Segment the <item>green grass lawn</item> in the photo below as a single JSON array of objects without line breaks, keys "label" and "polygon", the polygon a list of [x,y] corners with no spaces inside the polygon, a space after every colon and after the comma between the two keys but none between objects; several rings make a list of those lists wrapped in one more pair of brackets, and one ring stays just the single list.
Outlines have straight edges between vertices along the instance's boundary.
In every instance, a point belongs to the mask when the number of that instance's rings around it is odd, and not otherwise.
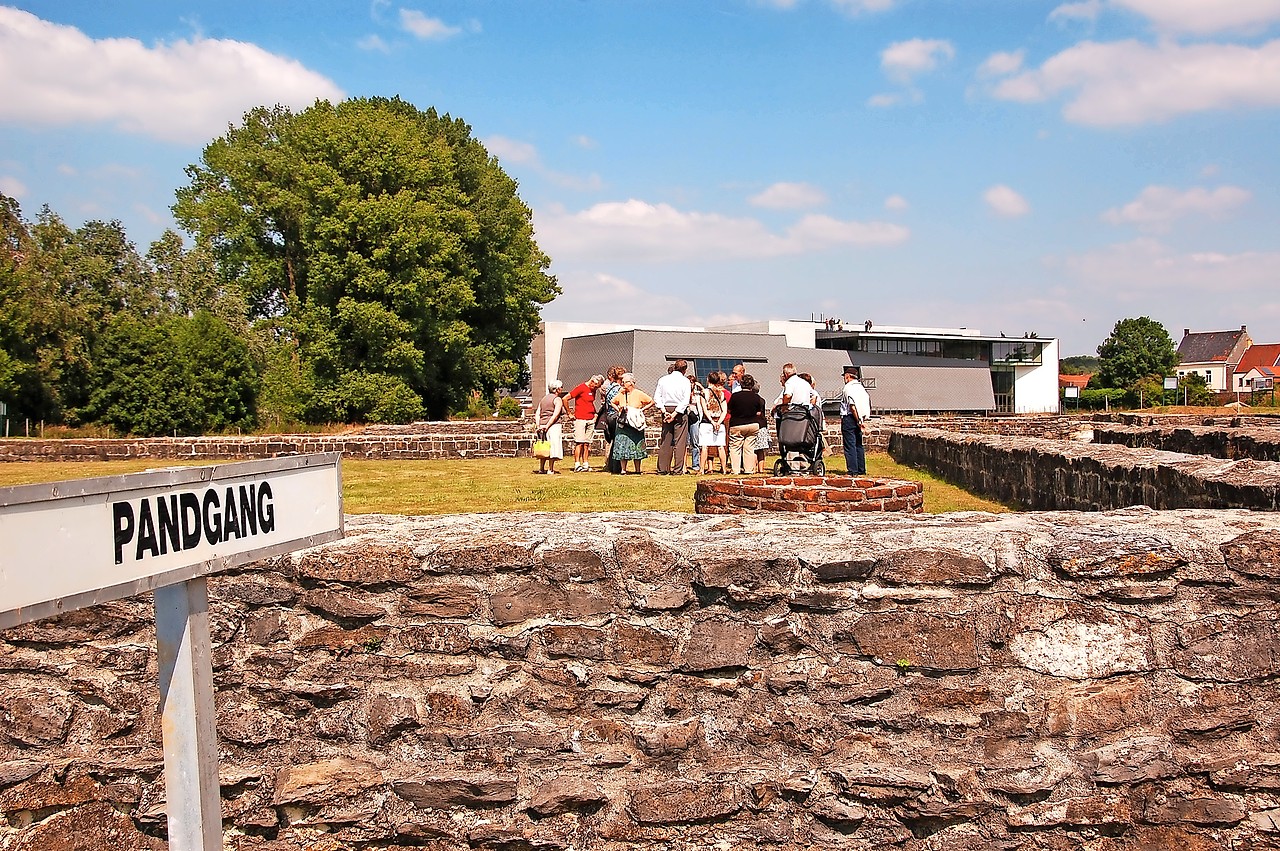
[{"label": "green grass lawn", "polygon": [[[652,457],[641,466],[646,475],[619,477],[602,472],[564,473],[558,476],[533,475],[537,461],[521,458],[429,461],[342,461],[344,508],[349,514],[382,513],[413,515],[524,511],[576,512],[643,509],[692,513],[695,476],[670,477],[654,475]],[[868,468],[870,476],[921,481],[925,484],[925,511],[932,513],[973,510],[996,512],[1010,511],[1005,506],[974,496],[929,474],[896,464],[887,454],[868,454]],[[0,464],[0,486],[113,475],[175,465],[164,461],[138,460],[115,462],[25,462]],[[844,471],[842,456],[826,458],[830,474]],[[572,469],[572,458],[564,468]]]}]

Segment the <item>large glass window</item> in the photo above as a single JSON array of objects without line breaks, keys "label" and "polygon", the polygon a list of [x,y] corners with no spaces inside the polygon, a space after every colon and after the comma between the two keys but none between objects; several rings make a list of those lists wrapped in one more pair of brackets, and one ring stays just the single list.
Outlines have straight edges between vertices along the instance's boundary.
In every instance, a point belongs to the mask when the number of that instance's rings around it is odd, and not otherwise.
[{"label": "large glass window", "polygon": [[993,391],[997,412],[1012,412],[1014,408],[1014,372],[1011,367],[994,366],[991,373]]},{"label": "large glass window", "polygon": [[[689,363],[689,372],[696,375],[701,383],[705,384],[708,374],[713,371],[721,371],[728,375],[736,364],[743,363],[748,373],[752,372],[754,365],[767,362],[759,358],[686,357],[683,358]],[[669,364],[680,358],[669,356],[666,359]],[[757,380],[761,378],[757,375]]]},{"label": "large glass window", "polygon": [[1043,342],[1030,339],[1012,339],[992,342],[992,363],[1023,364],[1038,364],[1042,363]]}]

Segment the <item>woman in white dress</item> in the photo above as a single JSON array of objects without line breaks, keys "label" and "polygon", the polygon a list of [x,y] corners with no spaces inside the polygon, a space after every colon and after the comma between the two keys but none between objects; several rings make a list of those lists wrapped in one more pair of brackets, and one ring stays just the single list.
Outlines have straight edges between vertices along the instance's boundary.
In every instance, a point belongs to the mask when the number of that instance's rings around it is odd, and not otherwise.
[{"label": "woman in white dress", "polygon": [[711,473],[710,460],[713,456],[718,459],[720,474],[725,473],[726,444],[727,430],[724,424],[727,416],[727,397],[723,387],[723,373],[714,371],[708,375],[702,406],[702,419],[700,425],[699,441],[701,448],[701,467],[703,475]]}]

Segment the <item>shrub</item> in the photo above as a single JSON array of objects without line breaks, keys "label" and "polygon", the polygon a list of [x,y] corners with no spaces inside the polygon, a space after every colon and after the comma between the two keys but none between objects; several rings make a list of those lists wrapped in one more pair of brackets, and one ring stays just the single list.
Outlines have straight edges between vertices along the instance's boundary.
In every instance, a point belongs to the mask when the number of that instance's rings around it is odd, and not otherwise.
[{"label": "shrub", "polygon": [[487,397],[478,390],[472,390],[467,405],[456,414],[460,417],[467,419],[488,419],[493,413],[492,399]]},{"label": "shrub", "polygon": [[508,396],[499,400],[496,410],[496,414],[499,418],[508,419],[517,419],[521,417],[522,413],[522,408],[518,400],[512,397]]}]

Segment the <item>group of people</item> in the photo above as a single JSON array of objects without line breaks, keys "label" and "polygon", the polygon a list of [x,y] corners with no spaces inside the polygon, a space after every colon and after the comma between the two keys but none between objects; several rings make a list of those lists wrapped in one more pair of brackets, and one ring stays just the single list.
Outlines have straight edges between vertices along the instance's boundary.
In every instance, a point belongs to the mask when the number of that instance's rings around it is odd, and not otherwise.
[{"label": "group of people", "polygon": [[[621,365],[611,366],[604,375],[595,375],[566,393],[562,381],[550,382],[547,393],[534,408],[534,426],[539,438],[550,443],[550,457],[539,458],[538,474],[559,474],[555,467],[563,457],[563,423],[573,421],[574,472],[590,472],[590,449],[595,431],[600,431],[607,448],[605,467],[610,473],[640,475],[640,462],[648,457],[644,432],[652,412],[660,421],[657,460],[658,475],[708,474],[715,472],[739,475],[763,472],[769,447],[768,414],[782,406],[813,406],[821,422],[821,399],[809,374],[797,373],[793,364],[785,364],[780,379],[783,388],[771,407],[766,405],[757,382],[740,362],[728,373],[712,371],[701,384],[696,375],[688,374],[688,362],[678,358],[658,382],[652,396],[636,387],[634,375]],[[866,473],[861,424],[870,416],[869,398],[853,367],[847,367],[841,399],[841,422],[844,454],[850,473]]]}]

